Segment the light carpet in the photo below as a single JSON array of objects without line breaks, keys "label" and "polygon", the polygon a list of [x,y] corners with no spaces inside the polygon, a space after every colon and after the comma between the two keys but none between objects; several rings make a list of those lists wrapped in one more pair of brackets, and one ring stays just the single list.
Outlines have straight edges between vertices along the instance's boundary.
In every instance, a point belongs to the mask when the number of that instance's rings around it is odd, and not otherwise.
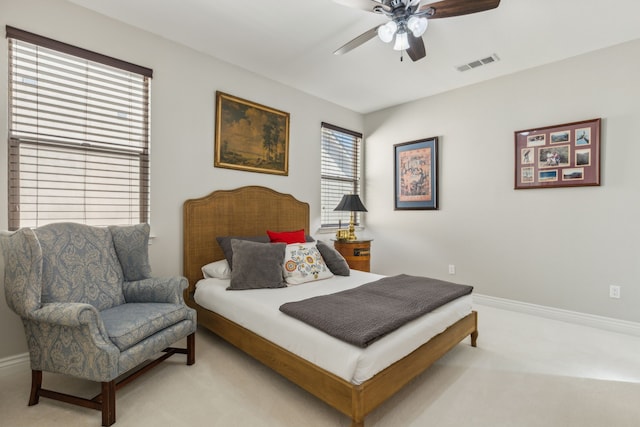
[{"label": "light carpet", "polygon": [[[368,427],[426,426],[485,427],[600,427],[604,426],[635,427],[640,424],[640,338],[489,307],[478,305],[480,334],[477,348],[470,347],[468,338],[428,370],[369,415],[364,423]],[[196,364],[190,367],[184,364],[184,356],[177,355],[116,393],[117,427],[199,426],[222,427],[348,427],[349,419],[205,330],[199,329],[196,340]],[[37,406],[27,407],[30,383],[30,370],[26,363],[0,369],[0,425],[4,427],[43,426],[54,427],[101,426],[100,412],[42,398]],[[96,384],[45,373],[43,387],[93,397],[99,390]]]}]

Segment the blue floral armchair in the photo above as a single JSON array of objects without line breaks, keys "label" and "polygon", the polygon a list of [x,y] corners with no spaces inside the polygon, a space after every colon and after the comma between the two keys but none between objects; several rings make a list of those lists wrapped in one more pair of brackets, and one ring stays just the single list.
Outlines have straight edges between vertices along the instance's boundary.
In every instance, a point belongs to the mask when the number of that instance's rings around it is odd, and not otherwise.
[{"label": "blue floral armchair", "polygon": [[[37,404],[40,396],[101,410],[103,427],[115,423],[115,390],[131,379],[175,353],[186,353],[188,366],[195,362],[196,312],[184,305],[183,292],[187,285],[185,277],[152,278],[148,257],[149,226],[145,224],[130,226],[94,227],[72,223],[56,223],[33,229],[25,228],[0,237],[4,257],[5,277],[5,296],[9,307],[22,318],[27,339],[32,372],[32,384],[29,406]],[[42,388],[42,371],[65,374],[100,382],[102,392],[93,399],[86,399]],[[165,353],[139,371],[132,369],[161,352]],[[169,347],[186,336],[186,349]],[[134,372],[124,379],[117,378],[130,371]]]}]

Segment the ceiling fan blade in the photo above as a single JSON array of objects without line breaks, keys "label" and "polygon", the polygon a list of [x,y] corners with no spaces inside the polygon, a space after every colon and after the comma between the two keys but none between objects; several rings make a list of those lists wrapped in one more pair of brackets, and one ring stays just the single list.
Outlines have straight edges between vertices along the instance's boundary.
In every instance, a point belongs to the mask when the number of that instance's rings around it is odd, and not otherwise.
[{"label": "ceiling fan blade", "polygon": [[352,50],[368,41],[373,38],[377,35],[378,26],[376,26],[358,36],[345,44],[334,52],[334,55],[339,55],[344,54]]},{"label": "ceiling fan blade", "polygon": [[381,8],[387,11],[391,11],[393,9],[386,4],[375,0],[333,0],[334,2],[345,6],[363,10],[371,12],[375,12],[375,8]]},{"label": "ceiling fan blade", "polygon": [[429,19],[452,17],[476,13],[496,8],[500,5],[500,0],[445,0],[437,2],[423,5],[420,9],[421,11],[430,8],[434,8],[435,12]]},{"label": "ceiling fan blade", "polygon": [[409,47],[406,51],[410,58],[415,62],[425,57],[426,56],[425,45],[422,37],[415,37],[409,31],[408,36]]}]

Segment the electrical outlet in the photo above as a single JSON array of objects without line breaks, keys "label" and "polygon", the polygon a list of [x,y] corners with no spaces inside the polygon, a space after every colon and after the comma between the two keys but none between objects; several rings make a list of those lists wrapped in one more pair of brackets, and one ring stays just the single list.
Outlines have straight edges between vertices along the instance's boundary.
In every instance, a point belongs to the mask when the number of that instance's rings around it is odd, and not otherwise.
[{"label": "electrical outlet", "polygon": [[456,270],[455,265],[451,264],[449,264],[448,269],[448,271],[450,275],[454,275],[456,274]]},{"label": "electrical outlet", "polygon": [[609,290],[609,297],[612,298],[619,299],[621,296],[621,290],[620,286],[614,285],[610,285]]}]

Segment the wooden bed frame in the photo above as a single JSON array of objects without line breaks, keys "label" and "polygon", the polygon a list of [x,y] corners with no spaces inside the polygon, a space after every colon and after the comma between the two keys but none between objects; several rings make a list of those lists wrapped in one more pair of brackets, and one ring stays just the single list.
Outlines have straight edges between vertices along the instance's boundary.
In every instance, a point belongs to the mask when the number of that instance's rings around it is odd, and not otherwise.
[{"label": "wooden bed frame", "polygon": [[475,311],[458,321],[411,353],[360,385],[354,385],[265,339],[229,320],[196,304],[193,298],[196,282],[202,278],[201,266],[225,257],[215,239],[219,236],[248,236],[265,234],[266,230],[281,231],[304,229],[309,235],[309,204],[297,200],[292,196],[259,186],[249,186],[231,190],[218,190],[202,198],[186,200],[183,207],[184,273],[190,284],[184,295],[187,304],[197,310],[198,323],[351,418],[353,427],[364,427],[364,417],[421,373],[466,337],[471,336],[471,345],[475,347],[478,334],[477,327],[477,315]]}]

